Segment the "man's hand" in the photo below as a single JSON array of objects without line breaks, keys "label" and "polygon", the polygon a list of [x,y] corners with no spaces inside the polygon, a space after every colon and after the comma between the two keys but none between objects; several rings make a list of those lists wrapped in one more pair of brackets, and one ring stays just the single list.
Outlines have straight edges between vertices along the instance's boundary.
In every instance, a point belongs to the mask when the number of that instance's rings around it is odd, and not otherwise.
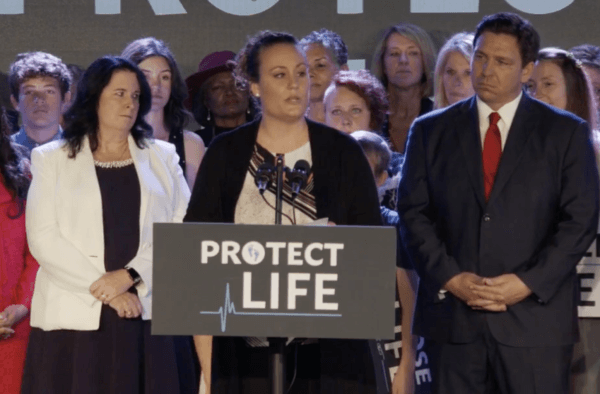
[{"label": "man's hand", "polygon": [[467,272],[463,272],[453,277],[442,287],[447,290],[476,310],[483,310],[495,312],[499,312],[506,311],[506,304],[495,300],[485,299],[480,296],[474,289],[484,287],[485,279],[473,273]]},{"label": "man's hand", "polygon": [[469,306],[477,309],[494,310],[489,309],[490,305],[504,304],[506,311],[506,306],[510,306],[520,302],[533,293],[518,276],[514,274],[505,274],[492,278],[484,278],[481,284],[471,284],[471,291],[479,297],[479,300],[474,300],[467,302]]},{"label": "man's hand", "polygon": [[136,318],[140,316],[142,312],[142,306],[140,300],[134,293],[126,292],[114,298],[108,305],[113,308],[121,318]]},{"label": "man's hand", "polygon": [[134,284],[128,272],[124,269],[108,272],[90,286],[90,292],[95,298],[108,305],[116,297],[124,293]]},{"label": "man's hand", "polygon": [[472,289],[475,285],[483,285],[483,278],[473,273],[469,272],[463,272],[457,275],[456,275],[449,280],[443,287],[443,288],[451,293],[458,298],[467,303],[478,298]]}]

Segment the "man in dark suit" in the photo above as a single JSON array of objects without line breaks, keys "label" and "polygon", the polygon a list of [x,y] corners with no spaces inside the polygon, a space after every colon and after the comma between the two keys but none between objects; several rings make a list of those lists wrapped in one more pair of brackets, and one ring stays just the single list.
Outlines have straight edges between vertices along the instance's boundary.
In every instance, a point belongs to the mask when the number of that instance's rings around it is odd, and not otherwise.
[{"label": "man in dark suit", "polygon": [[530,24],[516,14],[502,13],[485,17],[477,28],[471,67],[475,97],[417,119],[411,128],[400,186],[398,208],[401,218],[401,237],[421,279],[414,324],[415,334],[428,338],[433,349],[431,364],[436,393],[564,393],[568,392],[569,366],[573,345],[578,337],[576,314],[577,287],[575,266],[593,240],[597,226],[599,185],[588,125],[579,118],[541,103],[522,93],[522,85],[529,79],[539,47],[539,36]]}]

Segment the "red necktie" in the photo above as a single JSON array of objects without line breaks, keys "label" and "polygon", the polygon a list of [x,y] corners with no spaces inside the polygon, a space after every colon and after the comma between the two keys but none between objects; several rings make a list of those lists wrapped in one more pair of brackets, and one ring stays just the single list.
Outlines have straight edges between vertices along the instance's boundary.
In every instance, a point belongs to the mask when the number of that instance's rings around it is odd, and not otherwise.
[{"label": "red necktie", "polygon": [[502,153],[502,149],[500,132],[497,124],[501,116],[496,112],[494,112],[489,115],[490,123],[484,140],[483,155],[483,162],[484,184],[486,202],[488,200],[492,189]]}]

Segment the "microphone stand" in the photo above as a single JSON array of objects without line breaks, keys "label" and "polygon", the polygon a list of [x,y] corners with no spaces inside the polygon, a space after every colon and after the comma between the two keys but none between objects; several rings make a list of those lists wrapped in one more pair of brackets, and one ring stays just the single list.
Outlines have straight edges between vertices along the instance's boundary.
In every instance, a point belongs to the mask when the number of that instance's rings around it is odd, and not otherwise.
[{"label": "microphone stand", "polygon": [[[276,337],[278,338],[268,337],[269,347],[269,356],[270,372],[271,394],[285,394],[286,368],[285,361],[285,347],[287,338]],[[281,225],[282,221],[283,176],[284,172],[283,154],[276,154],[276,196],[275,225]]]},{"label": "microphone stand", "polygon": [[283,190],[284,160],[283,154],[277,154],[276,157],[276,201],[275,220],[275,224],[282,224],[282,206]]}]

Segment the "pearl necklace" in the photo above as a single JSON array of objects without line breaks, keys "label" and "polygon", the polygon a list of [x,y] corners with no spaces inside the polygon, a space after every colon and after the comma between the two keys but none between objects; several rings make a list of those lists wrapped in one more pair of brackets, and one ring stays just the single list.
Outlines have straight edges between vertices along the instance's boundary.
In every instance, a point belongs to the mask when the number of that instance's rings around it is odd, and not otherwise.
[{"label": "pearl necklace", "polygon": [[120,168],[133,164],[133,158],[130,158],[125,160],[120,161],[100,162],[102,161],[94,160],[94,162],[95,166],[103,168]]}]

